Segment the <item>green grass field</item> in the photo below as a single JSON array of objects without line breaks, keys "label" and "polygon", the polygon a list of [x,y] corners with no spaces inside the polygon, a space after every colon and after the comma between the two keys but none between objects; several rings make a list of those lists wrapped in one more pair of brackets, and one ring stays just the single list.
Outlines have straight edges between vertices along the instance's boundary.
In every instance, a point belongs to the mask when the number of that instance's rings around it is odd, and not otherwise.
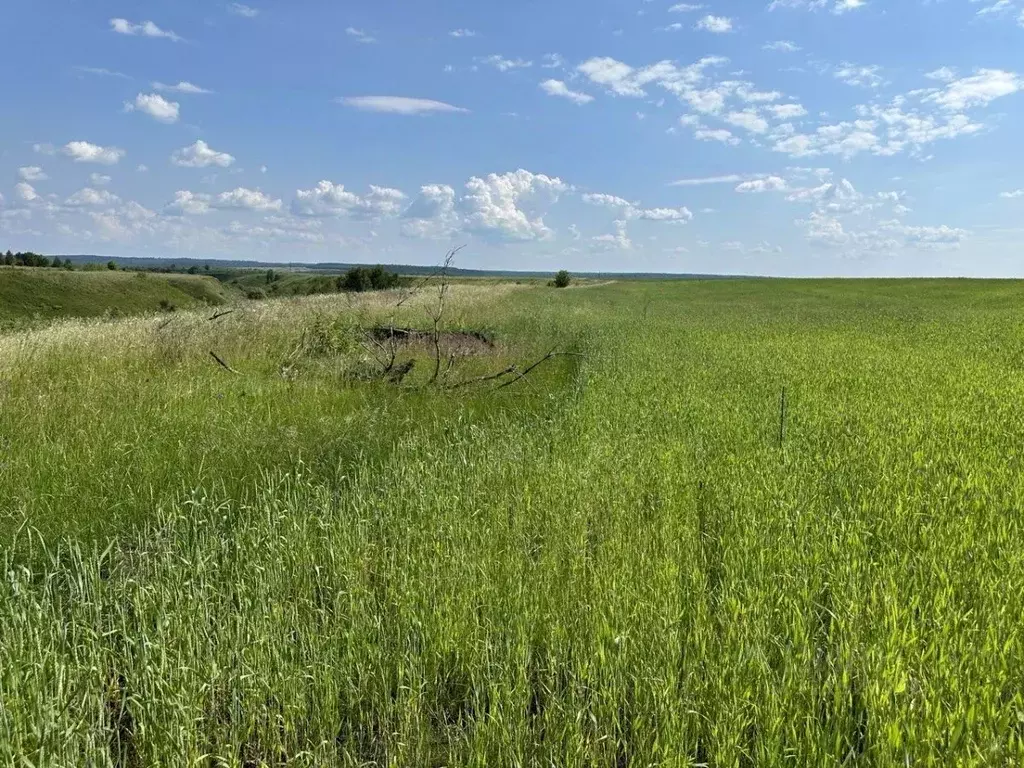
[{"label": "green grass field", "polygon": [[220,305],[226,302],[230,294],[212,278],[183,275],[165,275],[106,271],[88,272],[41,268],[0,267],[0,325],[10,325],[27,321],[44,321],[67,317],[94,317],[112,314],[123,315],[157,312],[170,306],[181,309]]},{"label": "green grass field", "polygon": [[[559,291],[541,286],[455,285],[445,326],[487,331],[495,346],[453,365],[449,384],[536,360],[552,348],[584,354],[554,358],[511,387],[482,382],[452,389],[430,385],[430,350],[405,350],[417,364],[401,385],[368,379],[374,353],[359,329],[391,320],[395,295],[338,295],[249,303],[213,322],[207,312],[116,320],[74,320],[0,336],[0,526],[6,538],[0,595],[0,763],[13,765],[408,766],[1011,766],[1024,762],[1024,415],[1024,284],[1010,281],[744,281],[616,282]],[[423,326],[430,295],[403,304],[394,322]]]}]

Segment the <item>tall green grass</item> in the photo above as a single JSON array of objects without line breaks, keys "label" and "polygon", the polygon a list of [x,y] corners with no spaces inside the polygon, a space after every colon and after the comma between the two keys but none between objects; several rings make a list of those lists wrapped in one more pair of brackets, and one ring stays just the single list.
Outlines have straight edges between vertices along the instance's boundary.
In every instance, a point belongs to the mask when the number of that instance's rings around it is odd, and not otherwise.
[{"label": "tall green grass", "polygon": [[[35,434],[63,434],[89,471],[2,480],[29,519],[11,532],[0,612],[0,760],[38,765],[610,765],[1016,765],[1023,758],[1022,609],[1021,357],[1024,335],[1016,317],[1024,288],[1015,282],[750,282],[617,284],[558,292],[536,288],[464,299],[456,323],[490,327],[506,344],[497,361],[532,357],[556,344],[580,344],[586,353],[501,392],[395,389],[352,382],[328,361],[308,362],[296,384],[274,379],[277,364],[312,318],[380,310],[326,302],[272,304],[233,326],[195,325],[177,357],[165,358],[145,319],[79,331],[110,346],[107,358],[67,341],[71,329],[0,345],[16,376],[7,402],[35,406],[34,420],[4,422],[23,462],[49,444]],[[92,415],[57,409],[54,396],[32,401],[30,384],[62,367],[79,398],[112,381],[129,392]],[[78,515],[103,519],[102,504],[73,505],[77,487],[85,498],[137,499],[116,525],[83,526]],[[244,375],[234,376],[192,356],[212,344]],[[282,420],[298,434],[294,452],[273,426]],[[785,441],[778,441],[782,386],[788,401]],[[329,437],[341,433],[367,449],[346,451]],[[247,405],[222,407],[218,386]]]}]

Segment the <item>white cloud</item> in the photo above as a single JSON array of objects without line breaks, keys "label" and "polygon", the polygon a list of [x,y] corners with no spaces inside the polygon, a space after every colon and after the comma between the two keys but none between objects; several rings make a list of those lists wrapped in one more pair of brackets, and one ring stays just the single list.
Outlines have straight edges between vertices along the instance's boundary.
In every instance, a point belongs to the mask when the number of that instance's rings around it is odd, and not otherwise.
[{"label": "white cloud", "polygon": [[203,193],[196,193],[186,190],[180,190],[175,193],[175,198],[167,207],[168,212],[190,215],[199,215],[207,213],[210,209],[211,196]]},{"label": "white cloud", "polygon": [[492,66],[502,72],[520,68],[528,68],[534,65],[532,61],[517,59],[507,59],[500,55],[496,54],[486,57],[481,61]]},{"label": "white cloud", "polygon": [[247,18],[254,18],[261,12],[257,9],[241,3],[233,2],[227,7],[230,13]]},{"label": "white cloud", "polygon": [[119,202],[119,198],[107,190],[98,190],[90,187],[86,187],[75,193],[66,199],[65,204],[72,207],[91,207],[108,206]]},{"label": "white cloud", "polygon": [[766,51],[781,52],[797,52],[801,50],[801,47],[790,41],[786,40],[780,40],[764,44],[761,48]]},{"label": "white cloud", "polygon": [[588,94],[576,91],[570,90],[563,81],[553,79],[549,79],[540,83],[540,88],[549,95],[565,98],[578,105],[586,104],[594,100],[594,97]]},{"label": "white cloud", "polygon": [[241,186],[233,190],[224,192],[217,196],[212,203],[212,207],[228,209],[242,209],[254,211],[280,211],[284,205],[280,199],[273,199],[259,190],[252,190]]},{"label": "white cloud", "polygon": [[159,122],[170,124],[178,121],[180,112],[180,104],[176,102],[169,102],[158,94],[147,94],[139,93],[134,102],[126,102],[124,108],[126,112],[139,111],[149,115]]},{"label": "white cloud", "polygon": [[184,94],[211,94],[215,92],[203,88],[186,81],[181,81],[175,85],[168,85],[163,83],[157,82],[152,83],[152,87],[156,90],[160,91],[181,93]]},{"label": "white cloud", "polygon": [[679,3],[668,8],[668,12],[691,12],[703,9],[705,6],[701,4]]},{"label": "white cloud", "polygon": [[34,152],[48,156],[54,156],[57,151],[53,145],[46,143],[36,143],[32,146]]},{"label": "white cloud", "polygon": [[743,177],[736,174],[717,176],[680,179],[669,183],[669,186],[696,186],[725,183],[735,183],[741,181]]},{"label": "white cloud", "polygon": [[83,66],[74,67],[75,71],[102,77],[109,77],[121,79],[131,79],[129,76],[120,72],[110,70],[103,68]]},{"label": "white cloud", "polygon": [[115,147],[105,147],[96,145],[83,141],[72,141],[64,146],[63,153],[75,162],[86,162],[107,165],[115,165],[126,154],[125,150]]},{"label": "white cloud", "polygon": [[120,34],[135,36],[136,35],[157,38],[164,38],[169,39],[175,42],[180,42],[184,40],[172,31],[163,30],[151,21],[145,21],[141,23],[134,23],[122,18],[114,18],[110,20],[111,30]]},{"label": "white cloud", "polygon": [[652,221],[685,222],[692,220],[692,213],[686,206],[677,208],[632,208],[627,211],[627,217],[631,219],[638,219]]},{"label": "white cloud", "polygon": [[403,221],[400,231],[404,236],[422,238],[445,238],[459,228],[459,218],[456,212],[456,195],[454,189],[447,185],[430,184],[422,186],[419,195],[402,214]]},{"label": "white cloud", "polygon": [[235,162],[235,158],[228,153],[215,151],[204,140],[197,140],[193,145],[174,151],[171,156],[171,162],[179,167],[198,168],[205,168],[211,166],[226,168],[230,166]]},{"label": "white cloud", "polygon": [[635,204],[618,196],[600,193],[586,193],[581,196],[582,201],[587,204],[602,207],[614,207],[631,208]]},{"label": "white cloud", "polygon": [[945,66],[929,72],[925,74],[925,78],[936,80],[943,82],[949,82],[957,78],[956,70]]},{"label": "white cloud", "polygon": [[564,67],[565,63],[563,57],[559,54],[555,53],[553,54],[546,54],[542,57],[543,61],[541,68],[549,69],[560,68]]},{"label": "white cloud", "polygon": [[95,173],[90,174],[90,183],[94,186],[104,186],[110,183],[113,179],[108,175],[102,174],[94,172]]},{"label": "white cloud", "polygon": [[[768,8],[769,12],[779,9],[805,9],[815,11],[828,7],[832,0],[773,0]],[[865,0],[835,0],[832,4],[832,13],[840,15],[848,11],[863,7],[866,3]]]},{"label": "white cloud", "polygon": [[708,15],[696,23],[695,28],[718,34],[731,32],[733,28],[732,20],[727,17]]},{"label": "white cloud", "polygon": [[707,141],[716,141],[733,145],[739,144],[740,140],[734,136],[731,132],[726,129],[716,129],[698,128],[694,133],[694,138],[698,140]]},{"label": "white cloud", "polygon": [[1019,189],[1011,191],[1005,192],[1000,193],[999,197],[1005,199],[1014,199],[1024,197],[1024,189]]},{"label": "white cloud", "polygon": [[1024,81],[1015,73],[1002,70],[980,69],[974,75],[949,82],[944,90],[924,96],[923,101],[935,103],[946,110],[958,112],[970,107],[985,106],[993,100],[1015,93],[1024,87]]},{"label": "white cloud", "polygon": [[476,31],[469,29],[461,28],[459,29],[451,30],[448,35],[455,38],[469,38],[478,36]]},{"label": "white cloud", "polygon": [[136,169],[137,172],[143,173],[149,171],[148,167],[144,164],[139,164]]},{"label": "white cloud", "polygon": [[44,181],[49,178],[42,168],[35,166],[26,166],[19,168],[18,175],[21,180],[28,182],[33,182]]},{"label": "white cloud", "polygon": [[784,178],[776,176],[769,176],[750,180],[740,183],[735,189],[736,192],[745,193],[760,193],[774,191],[783,191],[787,189],[787,184]]},{"label": "white cloud", "polygon": [[847,84],[856,87],[877,88],[886,82],[880,74],[882,68],[876,65],[864,66],[858,66],[845,62],[834,71],[833,75]]},{"label": "white cloud", "polygon": [[591,238],[591,249],[597,251],[620,250],[632,250],[634,246],[627,233],[627,222],[622,220],[618,220],[614,222],[615,233],[595,236]]},{"label": "white cloud", "polygon": [[364,44],[371,44],[377,42],[375,38],[369,35],[363,30],[352,27],[347,27],[344,32],[358,42]]},{"label": "white cloud", "polygon": [[767,107],[775,119],[786,120],[802,117],[808,114],[806,109],[801,104],[783,104],[781,105],[772,105]]},{"label": "white cloud", "polygon": [[544,239],[552,235],[551,231],[545,224],[537,206],[542,203],[557,201],[559,194],[570,189],[561,179],[522,170],[502,174],[489,174],[486,178],[472,177],[465,184],[467,192],[460,201],[465,217],[463,226],[469,231],[507,241],[523,241]]},{"label": "white cloud", "polygon": [[15,192],[20,199],[25,202],[32,202],[39,199],[39,196],[33,186],[25,182],[21,182],[15,185]]},{"label": "white cloud", "polygon": [[439,101],[417,98],[386,96],[361,96],[357,97],[344,97],[338,100],[341,104],[365,111],[380,112],[407,115],[425,114],[434,112],[465,113],[469,110]]},{"label": "white cloud", "polygon": [[297,190],[291,209],[293,214],[300,216],[316,217],[325,216],[351,216],[365,218],[375,218],[399,215],[401,211],[406,195],[399,190],[371,185],[369,194],[360,196],[345,189],[343,184],[335,184],[327,180],[322,180],[315,188],[307,190]]},{"label": "white cloud", "polygon": [[739,112],[732,112],[724,117],[725,122],[738,127],[741,127],[753,133],[762,134],[766,133],[769,127],[769,123],[759,115],[756,110],[750,109]]}]

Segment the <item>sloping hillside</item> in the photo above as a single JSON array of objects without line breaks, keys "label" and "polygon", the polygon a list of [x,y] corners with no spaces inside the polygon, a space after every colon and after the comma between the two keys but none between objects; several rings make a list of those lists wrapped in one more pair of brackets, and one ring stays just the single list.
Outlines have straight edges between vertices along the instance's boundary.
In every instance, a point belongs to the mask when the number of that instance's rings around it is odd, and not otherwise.
[{"label": "sloping hillside", "polygon": [[230,295],[227,289],[211,277],[155,274],[112,271],[68,271],[40,268],[0,267],[0,324],[33,319],[52,319],[62,317],[90,317],[111,314],[123,315],[191,308],[207,305],[214,306],[225,303]]}]

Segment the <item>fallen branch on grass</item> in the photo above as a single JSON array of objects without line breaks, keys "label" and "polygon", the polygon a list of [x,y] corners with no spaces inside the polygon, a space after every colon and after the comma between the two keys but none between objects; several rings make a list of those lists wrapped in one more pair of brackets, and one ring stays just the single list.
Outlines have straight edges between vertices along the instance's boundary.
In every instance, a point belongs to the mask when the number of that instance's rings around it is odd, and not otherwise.
[{"label": "fallen branch on grass", "polygon": [[209,354],[210,354],[217,363],[226,370],[238,376],[239,372],[231,367],[227,362],[211,350]]},{"label": "fallen branch on grass", "polygon": [[481,376],[455,383],[447,387],[450,389],[456,389],[473,384],[482,383],[498,379],[508,375],[517,373],[517,367],[513,364],[502,370],[495,373]]},{"label": "fallen branch on grass", "polygon": [[208,321],[214,321],[224,316],[231,314],[237,310],[233,309],[228,309],[230,310],[220,311],[216,312],[215,314],[208,318]]},{"label": "fallen branch on grass", "polygon": [[522,371],[517,373],[516,378],[501,384],[494,389],[497,390],[510,386],[526,378],[526,376],[539,366],[545,362],[556,357],[565,356],[570,356],[583,357],[583,353],[573,352],[561,352],[553,350]]}]

